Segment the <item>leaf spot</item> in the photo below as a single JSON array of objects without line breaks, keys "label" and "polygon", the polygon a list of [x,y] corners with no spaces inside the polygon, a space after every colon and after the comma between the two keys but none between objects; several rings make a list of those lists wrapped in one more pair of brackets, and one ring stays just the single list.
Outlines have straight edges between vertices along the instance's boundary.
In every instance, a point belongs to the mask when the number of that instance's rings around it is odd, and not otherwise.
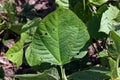
[{"label": "leaf spot", "polygon": [[48,33],[45,33],[45,35],[48,35]]}]

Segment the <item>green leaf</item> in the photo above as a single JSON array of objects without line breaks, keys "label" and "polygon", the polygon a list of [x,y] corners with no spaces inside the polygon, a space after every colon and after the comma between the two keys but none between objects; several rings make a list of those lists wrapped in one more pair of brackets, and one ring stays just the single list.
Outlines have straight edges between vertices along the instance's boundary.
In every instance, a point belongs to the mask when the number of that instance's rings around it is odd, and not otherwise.
[{"label": "green leaf", "polygon": [[[88,5],[84,4],[83,5],[83,0],[82,0],[78,2],[77,2],[75,6],[74,6],[72,10],[74,11],[72,12],[76,12],[74,13],[78,15],[77,16],[81,19],[83,19],[81,20],[85,22],[85,23],[89,20],[92,15],[92,12],[90,10]],[[85,10],[84,8],[85,5]]]},{"label": "green leaf", "polygon": [[69,0],[56,0],[56,2],[57,4],[66,8],[69,8]]},{"label": "green leaf", "polygon": [[[88,21],[87,26],[91,39],[101,39],[107,36],[105,33],[101,32],[99,32],[100,24],[100,16],[94,15],[96,16],[94,16]],[[94,30],[94,31],[93,32],[93,30]]]},{"label": "green leaf", "polygon": [[[33,66],[36,65],[38,65],[40,63],[46,62],[58,65],[62,65],[70,62],[73,57],[74,56],[78,53],[80,53],[79,50],[83,48],[89,39],[89,35],[86,28],[85,24],[71,11],[67,9],[62,8],[58,8],[57,10],[50,14],[42,20],[40,24],[39,24],[33,39],[32,43],[28,49],[27,48],[26,54],[26,58],[29,64]],[[62,14],[65,13],[67,14]]]},{"label": "green leaf", "polygon": [[111,58],[109,58],[109,63],[111,71],[110,74],[111,78],[115,79],[118,78],[117,71],[117,62]]},{"label": "green leaf", "polygon": [[0,11],[3,11],[4,9],[3,5],[1,3],[0,5]]},{"label": "green leaf", "polygon": [[6,12],[6,14],[9,18],[10,22],[14,22],[13,23],[17,20],[17,17],[14,15],[18,14],[16,12],[16,4],[12,1],[7,0],[4,5],[4,8]]},{"label": "green leaf", "polygon": [[10,48],[5,55],[7,56],[7,58],[15,64],[16,64],[17,67],[21,65],[22,64],[23,54],[23,49],[24,45],[23,47],[25,41],[27,37],[26,36],[28,35],[22,34],[21,37],[20,41],[19,41],[14,45],[12,45],[14,46]]},{"label": "green leaf", "polygon": [[89,0],[90,3],[94,4],[99,6],[107,2],[109,0]]},{"label": "green leaf", "polygon": [[97,67],[87,70],[76,72],[72,74],[68,77],[68,80],[104,80],[109,78],[109,74],[108,76],[109,71],[107,69],[99,67]]},{"label": "green leaf", "polygon": [[24,34],[28,35],[28,36],[25,41],[27,43],[31,42],[34,34],[36,30],[36,27],[37,29],[39,22],[40,24],[41,19],[39,18],[37,18],[31,21],[28,21],[22,28],[21,33]]},{"label": "green leaf", "polygon": [[102,15],[104,11],[105,12],[108,8],[107,9],[108,5],[106,4],[102,5],[99,9],[98,7],[97,14],[98,15]]},{"label": "green leaf", "polygon": [[110,34],[108,33],[112,30],[116,30],[117,27],[120,27],[120,22],[116,22],[115,19],[117,18],[120,11],[119,8],[118,10],[115,6],[109,5],[111,6],[107,8],[109,9],[107,10],[103,13],[100,25],[100,30],[98,31],[101,31],[107,34]]},{"label": "green leaf", "polygon": [[82,51],[77,55],[73,57],[75,58],[79,58],[77,59],[82,58],[87,54],[87,50],[83,51]]},{"label": "green leaf", "polygon": [[34,34],[38,24],[39,23],[41,19],[37,18],[33,20],[26,23],[22,28],[21,35],[21,39],[11,48],[10,48],[6,54],[6,55],[10,61],[11,61],[17,65],[18,66],[20,66],[22,64],[23,54],[24,43],[28,43],[32,41],[33,34]]},{"label": "green leaf", "polygon": [[100,52],[98,56],[101,58],[104,57],[108,56],[108,53],[104,50],[101,52]]},{"label": "green leaf", "polygon": [[[119,56],[120,56],[120,36],[115,31],[110,31],[110,38],[113,40],[113,42],[110,47],[110,45],[108,46],[108,50],[109,50],[110,55],[112,56],[112,58],[109,58],[110,69],[111,68],[111,78],[115,79],[119,77],[118,65],[119,65]],[[113,57],[115,60],[112,59]],[[115,60],[116,60],[116,61]]]},{"label": "green leaf", "polygon": [[48,70],[43,73],[35,74],[28,74],[18,75],[14,75],[14,77],[18,78],[20,80],[59,80],[59,78],[58,73],[56,69],[51,69],[53,70]]},{"label": "green leaf", "polygon": [[120,10],[117,16],[114,20],[118,22],[120,22]]},{"label": "green leaf", "polygon": [[120,54],[120,36],[118,36],[116,32],[112,31],[110,31],[110,36],[114,42],[116,47],[117,53]]}]

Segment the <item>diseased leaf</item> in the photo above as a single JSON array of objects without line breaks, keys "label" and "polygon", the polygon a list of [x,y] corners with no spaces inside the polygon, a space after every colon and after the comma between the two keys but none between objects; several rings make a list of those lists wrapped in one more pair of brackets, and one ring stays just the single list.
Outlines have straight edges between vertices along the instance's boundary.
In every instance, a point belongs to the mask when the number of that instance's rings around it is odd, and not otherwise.
[{"label": "diseased leaf", "polygon": [[[28,62],[31,66],[38,65],[40,63],[47,62],[52,64],[61,65],[65,64],[71,61],[71,60],[77,53],[81,53],[78,51],[83,48],[89,39],[89,35],[86,28],[85,24],[71,11],[67,9],[62,8],[58,8],[57,10],[50,14],[42,20],[37,29],[34,35],[34,37],[32,43],[28,49],[27,48],[26,54],[26,58]],[[67,14],[62,14],[65,13]]]},{"label": "diseased leaf", "polygon": [[111,6],[107,8],[109,9],[107,10],[103,13],[100,25],[100,30],[98,30],[106,33],[106,34],[110,34],[108,33],[112,30],[116,30],[116,28],[120,27],[120,22],[115,21],[116,18],[118,21],[118,18],[117,18],[120,11],[119,8],[118,10],[115,6],[109,5]]},{"label": "diseased leaf", "polygon": [[23,54],[23,49],[24,45],[23,47],[25,41],[27,37],[27,35],[23,34],[21,36],[20,42],[19,40],[15,45],[12,45],[14,46],[10,48],[5,55],[7,56],[7,58],[15,64],[17,65],[17,67],[21,65],[22,64]]},{"label": "diseased leaf", "polygon": [[17,65],[18,66],[20,66],[22,64],[23,54],[24,43],[27,43],[32,41],[32,38],[37,26],[40,21],[40,19],[38,18],[36,19],[35,19],[29,22],[24,25],[21,32],[22,32],[21,35],[21,39],[11,48],[10,48],[6,54],[6,55],[10,61],[11,61]]}]

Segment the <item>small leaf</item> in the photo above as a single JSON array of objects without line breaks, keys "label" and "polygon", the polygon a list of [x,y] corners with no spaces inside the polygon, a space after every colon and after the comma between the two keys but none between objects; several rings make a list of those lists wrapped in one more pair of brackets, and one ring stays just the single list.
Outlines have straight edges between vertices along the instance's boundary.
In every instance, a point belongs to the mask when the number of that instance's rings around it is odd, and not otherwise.
[{"label": "small leaf", "polygon": [[110,36],[114,42],[117,50],[117,53],[120,54],[120,36],[118,36],[116,32],[112,31],[110,31]]},{"label": "small leaf", "polygon": [[110,74],[111,78],[115,79],[118,78],[117,71],[117,62],[111,58],[109,58],[109,62],[111,71]]},{"label": "small leaf", "polygon": [[106,4],[102,5],[99,9],[98,7],[97,13],[98,15],[102,15],[107,9],[108,6],[109,5]]},{"label": "small leaf", "polygon": [[89,0],[90,3],[94,4],[99,6],[107,2],[109,0]]},{"label": "small leaf", "polygon": [[10,61],[11,61],[17,65],[17,67],[21,65],[22,64],[23,54],[24,43],[27,43],[32,41],[32,38],[35,31],[39,22],[40,22],[40,20],[38,17],[37,19],[33,19],[35,20],[30,21],[23,26],[22,28],[21,35],[21,39],[11,48],[10,48],[6,54],[6,55]]},{"label": "small leaf", "polygon": [[[120,23],[115,21],[116,20],[113,20],[117,18],[120,11],[119,8],[118,10],[115,6],[109,5],[111,6],[107,8],[109,9],[107,10],[103,13],[100,25],[100,30],[98,31],[101,31],[107,34],[110,34],[108,33],[112,30],[116,30],[117,27],[120,27]],[[113,12],[114,12],[114,13],[113,14]]]},{"label": "small leaf", "polygon": [[104,50],[103,51],[99,53],[99,57],[104,57],[108,56],[107,52]]},{"label": "small leaf", "polygon": [[25,34],[22,34],[20,41],[19,41],[9,49],[5,55],[7,56],[7,58],[15,64],[16,64],[17,67],[21,65],[22,64],[23,54],[23,46],[26,39],[27,38]]},{"label": "small leaf", "polygon": [[12,76],[15,77],[19,79],[20,80],[59,80],[59,78],[58,73],[56,69],[50,69],[52,70],[48,70],[43,73],[35,74],[29,74],[17,75]]},{"label": "small leaf", "polygon": [[37,27],[38,27],[39,22],[40,24],[41,19],[40,18],[36,18],[36,19],[31,20],[33,21],[28,21],[22,28],[21,33],[24,34],[28,35],[28,39],[27,37],[25,42],[27,43],[32,41],[32,39]]},{"label": "small leaf", "polygon": [[61,6],[66,7],[64,8],[69,8],[69,0],[55,0],[57,1],[55,2]]}]

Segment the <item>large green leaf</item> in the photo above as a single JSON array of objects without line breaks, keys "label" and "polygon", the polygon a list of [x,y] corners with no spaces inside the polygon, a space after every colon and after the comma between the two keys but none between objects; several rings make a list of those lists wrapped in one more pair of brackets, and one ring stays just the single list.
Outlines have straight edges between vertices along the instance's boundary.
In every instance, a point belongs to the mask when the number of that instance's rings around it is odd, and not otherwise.
[{"label": "large green leaf", "polygon": [[116,21],[117,20],[119,19],[117,18],[120,11],[119,9],[118,9],[114,6],[110,5],[108,8],[108,10],[107,10],[103,13],[100,25],[100,31],[107,33],[105,34],[110,34],[108,33],[112,30],[116,30],[119,26],[120,28],[120,22]]},{"label": "large green leaf", "polygon": [[76,72],[72,74],[68,77],[68,80],[106,80],[107,79],[108,80],[109,76],[108,72],[109,74],[109,71],[107,69],[99,67],[97,67],[87,70]]},{"label": "large green leaf", "polygon": [[20,80],[59,80],[60,79],[58,75],[58,73],[56,69],[51,69],[44,72],[45,73],[33,74],[28,74],[18,75],[14,75],[14,77],[18,78]]},{"label": "large green leaf", "polygon": [[90,3],[94,4],[99,6],[107,2],[109,0],[89,0]]},{"label": "large green leaf", "polygon": [[[89,40],[89,35],[86,28],[85,24],[71,11],[67,9],[62,8],[58,8],[57,10],[50,14],[42,20],[42,21],[37,29],[33,39],[32,43],[28,49],[27,48],[26,54],[26,58],[29,64],[33,66],[34,65],[38,65],[40,63],[46,62],[58,65],[62,65],[67,63],[71,61],[72,57],[79,53],[79,50],[83,48],[88,40]],[[64,13],[66,14],[63,14]]]}]

